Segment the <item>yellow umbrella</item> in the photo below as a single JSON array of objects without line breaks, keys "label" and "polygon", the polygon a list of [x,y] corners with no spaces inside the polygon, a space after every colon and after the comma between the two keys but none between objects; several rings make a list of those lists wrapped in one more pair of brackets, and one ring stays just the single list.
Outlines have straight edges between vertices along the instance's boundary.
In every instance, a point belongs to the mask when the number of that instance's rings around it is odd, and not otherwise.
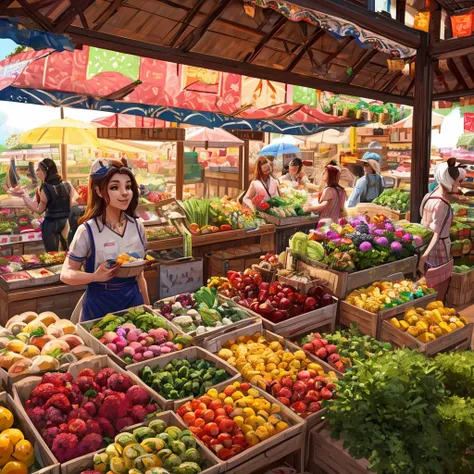
[{"label": "yellow umbrella", "polygon": [[61,145],[61,169],[63,178],[67,180],[67,145],[73,145],[87,147],[99,147],[99,142],[97,136],[97,126],[89,123],[67,118],[64,118],[51,121],[41,126],[26,132],[21,135],[21,142],[26,144],[37,145],[45,144],[52,145]]}]

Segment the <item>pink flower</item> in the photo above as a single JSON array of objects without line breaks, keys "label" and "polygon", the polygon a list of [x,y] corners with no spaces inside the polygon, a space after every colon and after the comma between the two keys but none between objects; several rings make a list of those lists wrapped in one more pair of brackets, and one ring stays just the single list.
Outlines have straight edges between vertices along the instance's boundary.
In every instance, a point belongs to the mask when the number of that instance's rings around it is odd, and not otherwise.
[{"label": "pink flower", "polygon": [[367,252],[373,249],[373,248],[370,242],[362,242],[359,247],[359,249],[363,252]]},{"label": "pink flower", "polygon": [[404,235],[403,236],[402,238],[403,242],[407,243],[411,242],[412,238],[411,234],[408,234],[408,233]]},{"label": "pink flower", "polygon": [[384,231],[380,229],[376,229],[374,232],[375,235],[382,236],[384,235]]},{"label": "pink flower", "polygon": [[391,248],[394,252],[398,252],[402,250],[402,245],[398,242],[394,242],[391,244]]},{"label": "pink flower", "polygon": [[379,237],[375,238],[376,245],[377,244],[381,246],[387,246],[389,243],[387,238],[385,237]]},{"label": "pink flower", "polygon": [[390,223],[386,223],[385,225],[385,229],[388,231],[392,231],[394,230],[394,226]]},{"label": "pink flower", "polygon": [[414,244],[418,246],[422,244],[423,242],[422,238],[418,236],[413,236],[413,240]]}]

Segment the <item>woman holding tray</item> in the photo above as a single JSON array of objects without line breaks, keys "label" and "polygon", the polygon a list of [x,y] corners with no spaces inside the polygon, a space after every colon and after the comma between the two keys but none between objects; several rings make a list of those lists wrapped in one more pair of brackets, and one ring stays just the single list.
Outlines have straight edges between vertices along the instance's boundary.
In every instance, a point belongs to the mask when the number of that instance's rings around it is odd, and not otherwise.
[{"label": "woman holding tray", "polygon": [[108,262],[115,261],[120,254],[135,254],[140,258],[144,258],[146,249],[146,239],[143,225],[134,217],[139,198],[139,190],[134,176],[125,159],[121,161],[96,161],[91,169],[87,209],[70,247],[69,253],[62,270],[61,279],[64,283],[71,285],[88,285],[82,300],[82,311],[81,320],[90,320],[103,317],[107,314],[143,304],[149,304],[149,300],[146,282],[142,272],[138,277],[117,278],[118,265],[111,266]]},{"label": "woman holding tray", "polygon": [[451,243],[449,233],[453,218],[453,213],[450,203],[450,195],[458,192],[459,187],[466,176],[466,171],[457,165],[454,157],[445,162],[438,165],[435,171],[435,179],[438,185],[432,192],[426,195],[421,204],[420,211],[422,218],[421,224],[433,232],[433,236],[419,262],[419,271],[426,276],[427,284],[435,288],[438,292],[439,301],[444,301],[449,284],[453,269],[453,260],[450,254]]}]

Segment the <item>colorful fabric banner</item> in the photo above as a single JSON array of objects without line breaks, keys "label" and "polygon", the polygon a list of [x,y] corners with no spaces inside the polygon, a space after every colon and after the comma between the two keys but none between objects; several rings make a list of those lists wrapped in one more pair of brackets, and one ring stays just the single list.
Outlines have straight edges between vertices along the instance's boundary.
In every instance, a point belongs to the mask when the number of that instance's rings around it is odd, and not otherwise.
[{"label": "colorful fabric banner", "polygon": [[474,113],[465,113],[464,116],[464,131],[470,133],[474,133]]},{"label": "colorful fabric banner", "polygon": [[318,103],[317,96],[317,91],[311,88],[299,86],[293,86],[292,102],[299,104],[304,104],[308,105],[312,107],[317,107]]},{"label": "colorful fabric banner", "polygon": [[89,47],[89,58],[87,72],[87,80],[101,73],[110,72],[119,72],[123,75],[133,80],[137,80],[139,78],[140,66],[140,56],[125,54],[114,51],[107,50],[94,47]]}]

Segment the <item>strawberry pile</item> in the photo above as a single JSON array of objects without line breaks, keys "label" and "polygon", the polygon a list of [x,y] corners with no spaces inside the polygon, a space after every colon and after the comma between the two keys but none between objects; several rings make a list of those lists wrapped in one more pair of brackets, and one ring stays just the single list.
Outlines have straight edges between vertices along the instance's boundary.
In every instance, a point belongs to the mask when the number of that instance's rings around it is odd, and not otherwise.
[{"label": "strawberry pile", "polygon": [[302,349],[314,355],[320,359],[326,362],[341,373],[345,372],[344,364],[338,352],[339,348],[335,345],[331,344],[318,333],[313,333],[304,337],[301,341]]},{"label": "strawberry pile", "polygon": [[110,368],[105,368],[96,373],[91,369],[82,369],[75,380],[70,373],[46,373],[42,378],[41,382],[32,392],[25,405],[26,412],[34,425],[39,431],[57,459],[62,463],[105,447],[115,435],[126,427],[141,422],[146,418],[153,417],[158,408],[145,388],[135,384],[131,378]]}]

